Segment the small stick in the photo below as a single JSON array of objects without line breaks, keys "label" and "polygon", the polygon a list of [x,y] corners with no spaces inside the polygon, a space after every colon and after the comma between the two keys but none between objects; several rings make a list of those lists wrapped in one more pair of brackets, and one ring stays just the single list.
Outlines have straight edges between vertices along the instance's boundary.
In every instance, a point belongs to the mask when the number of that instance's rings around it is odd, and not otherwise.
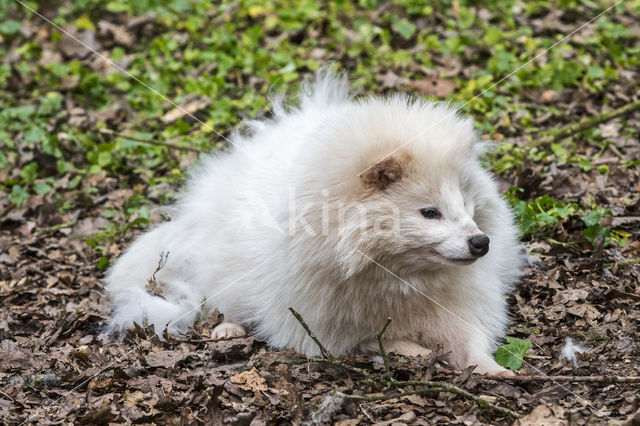
[{"label": "small stick", "polygon": [[336,390],[336,395],[340,397],[354,401],[362,402],[385,401],[412,395],[423,395],[429,393],[434,393],[447,391],[443,388],[426,388],[413,391],[401,392],[388,395],[369,395],[365,396],[345,394]]},{"label": "small stick", "polygon": [[15,203],[11,203],[1,212],[0,213],[0,218],[2,218],[6,216],[16,205]]},{"label": "small stick", "polygon": [[524,375],[522,376],[495,376],[487,377],[487,379],[496,380],[504,380],[512,382],[578,382],[601,383],[605,384],[612,383],[640,383],[640,376],[627,376],[629,377],[621,376],[538,376]]},{"label": "small stick", "polygon": [[425,388],[412,391],[402,392],[389,395],[372,395],[366,396],[350,395],[339,392],[336,392],[338,396],[348,399],[361,402],[384,401],[414,395],[422,395],[440,392],[449,392],[473,400],[476,404],[482,408],[488,408],[505,415],[516,419],[523,417],[520,413],[514,411],[507,408],[498,406],[481,397],[472,394],[458,387],[442,382],[423,382],[426,383],[433,383],[435,386]]},{"label": "small stick", "polygon": [[302,326],[307,333],[310,338],[314,341],[320,350],[323,357],[331,361],[335,361],[335,357],[329,352],[317,338],[306,323],[300,314],[291,307],[288,308],[294,316]]},{"label": "small stick", "polygon": [[321,358],[312,358],[308,359],[293,360],[284,362],[285,364],[294,365],[301,365],[310,363],[315,362],[335,366],[340,367],[348,371],[364,377],[364,380],[361,380],[361,382],[370,386],[377,390],[382,389],[378,379],[374,377],[365,370],[360,368],[349,365],[336,360],[331,361],[327,359]]},{"label": "small stick", "polygon": [[370,375],[366,370],[346,364],[336,360],[332,360],[320,358],[313,358],[308,360],[310,362],[317,362],[332,365],[338,366],[343,368],[354,373],[361,375],[367,379],[374,380],[373,376]]},{"label": "small stick", "polygon": [[167,252],[161,251],[160,253],[160,257],[156,270],[153,272],[151,280],[154,282],[158,282],[156,280],[156,273],[157,273],[165,266],[169,256],[170,252],[168,250]]},{"label": "small stick", "polygon": [[35,235],[38,236],[49,233],[57,231],[61,229],[68,228],[75,226],[77,224],[77,220],[71,220],[71,221],[51,226],[42,228],[36,231]]},{"label": "small stick", "polygon": [[634,111],[640,108],[640,100],[626,104],[619,108],[604,112],[600,114],[586,118],[577,123],[572,124],[561,128],[556,131],[551,131],[542,137],[529,143],[529,146],[536,146],[547,145],[573,135],[579,132],[596,126],[600,124],[626,114]]},{"label": "small stick", "polygon": [[200,153],[205,153],[208,152],[194,147],[191,147],[176,145],[163,141],[146,139],[137,137],[131,135],[120,133],[109,129],[99,128],[98,132],[116,137],[128,139],[138,142],[159,146],[185,151]]},{"label": "small stick", "polygon": [[[366,402],[369,401],[379,401],[388,400],[405,396],[426,394],[436,392],[447,392],[455,394],[474,401],[480,408],[488,408],[513,418],[521,418],[521,414],[506,408],[495,405],[485,399],[470,393],[454,385],[445,382],[427,381],[397,381],[392,378],[387,377],[391,372],[384,348],[381,342],[382,336],[392,319],[388,318],[384,327],[377,335],[381,353],[386,360],[385,367],[387,371],[385,375],[386,380],[374,377],[367,372],[359,368],[350,366],[337,360],[322,344],[311,330],[299,313],[291,307],[289,309],[307,333],[319,347],[324,358],[313,358],[308,360],[311,362],[320,362],[341,367],[353,372],[360,374],[367,379],[364,381],[375,389],[388,388],[398,388],[408,386],[416,386],[423,387],[423,389],[398,393],[390,395],[374,395],[368,396],[348,395],[338,391],[333,391],[339,396],[356,401]],[[290,362],[298,364],[300,361]]]},{"label": "small stick", "polygon": [[54,373],[48,374],[29,374],[21,376],[12,376],[3,378],[3,384],[16,384],[21,383],[27,385],[33,385],[45,387],[57,387],[61,386],[65,383],[63,379],[58,374]]},{"label": "small stick", "polygon": [[638,259],[633,259],[622,261],[610,263],[605,264],[605,267],[612,267],[617,265],[618,266],[623,266],[640,263],[640,258],[636,258]]},{"label": "small stick", "polygon": [[214,342],[237,339],[238,338],[220,338],[216,339],[206,338],[196,339],[182,338],[176,337],[168,333],[165,337],[163,334],[163,338],[179,343],[187,343],[194,344]]},{"label": "small stick", "polygon": [[0,395],[4,396],[6,398],[12,402],[15,402],[14,398],[13,398],[9,395],[3,391],[1,389],[0,391]]},{"label": "small stick", "polygon": [[393,380],[393,376],[390,367],[388,356],[384,349],[382,341],[382,337],[387,328],[392,321],[391,317],[388,317],[386,322],[384,326],[381,331],[376,335],[379,346],[379,349],[383,360],[387,377],[391,380]]},{"label": "small stick", "polygon": [[425,393],[434,391],[429,389],[440,389],[439,391],[444,391],[455,394],[474,401],[480,408],[488,408],[514,418],[521,418],[522,414],[506,408],[498,406],[481,397],[475,395],[461,388],[446,382],[428,381],[395,381],[392,386],[396,388],[398,387],[411,386],[424,386],[428,388]]},{"label": "small stick", "polygon": [[525,354],[524,357],[526,359],[532,359],[545,360],[553,358],[551,356],[533,355],[529,355]]}]

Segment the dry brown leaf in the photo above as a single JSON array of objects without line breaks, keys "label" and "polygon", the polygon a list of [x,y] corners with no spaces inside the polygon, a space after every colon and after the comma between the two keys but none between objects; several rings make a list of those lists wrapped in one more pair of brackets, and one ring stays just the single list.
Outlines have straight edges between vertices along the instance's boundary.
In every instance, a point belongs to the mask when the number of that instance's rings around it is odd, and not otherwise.
[{"label": "dry brown leaf", "polygon": [[57,46],[57,47],[65,56],[73,58],[85,58],[94,51],[99,50],[101,46],[94,33],[88,30],[79,31],[74,28],[66,28],[66,32],[63,32],[62,37]]},{"label": "dry brown leaf", "polygon": [[165,123],[170,123],[175,121],[187,115],[191,115],[207,107],[211,102],[211,100],[205,97],[201,97],[201,98],[189,101],[184,104],[174,108],[165,114],[161,119]]},{"label": "dry brown leaf", "polygon": [[544,90],[540,96],[539,101],[543,103],[549,103],[553,102],[556,98],[557,92],[553,90]]},{"label": "dry brown leaf", "polygon": [[231,382],[238,385],[241,389],[246,390],[250,390],[256,393],[262,392],[267,390],[268,388],[266,381],[258,372],[255,367],[250,370],[235,375],[230,378]]},{"label": "dry brown leaf", "polygon": [[588,303],[581,303],[567,308],[567,312],[578,317],[583,317],[592,320],[601,317],[600,312],[592,305]]},{"label": "dry brown leaf", "polygon": [[357,419],[350,419],[341,421],[335,423],[335,426],[355,426],[359,424],[361,420]]},{"label": "dry brown leaf", "polygon": [[190,354],[177,350],[167,350],[165,351],[161,351],[153,352],[149,353],[146,357],[146,361],[149,366],[154,367],[170,368],[174,367],[176,363],[184,358]]},{"label": "dry brown leaf", "polygon": [[[514,424],[514,426],[537,426],[541,425],[550,426],[559,426],[566,425],[569,423],[560,416],[565,412],[560,407],[556,406],[553,411],[545,404],[540,404],[533,411],[524,417],[518,420]],[[557,414],[553,412],[557,412]]]},{"label": "dry brown leaf", "polygon": [[76,358],[82,361],[88,361],[90,353],[90,348],[86,345],[82,345],[80,346],[72,349],[71,351],[71,355]]},{"label": "dry brown leaf", "polygon": [[426,79],[409,82],[408,86],[413,89],[416,90],[423,95],[428,96],[445,97],[454,91],[457,85],[453,80],[441,78],[426,78]]},{"label": "dry brown leaf", "polygon": [[136,406],[137,403],[145,398],[145,394],[143,392],[139,391],[130,392],[129,390],[126,390],[125,393],[121,399],[121,402],[126,406],[132,407]]},{"label": "dry brown leaf", "polygon": [[116,44],[122,45],[128,47],[132,46],[135,41],[133,35],[129,32],[125,26],[117,25],[105,20],[98,21],[98,27],[100,35],[110,35],[113,39]]},{"label": "dry brown leaf", "polygon": [[376,423],[376,425],[382,426],[387,425],[398,424],[409,423],[415,420],[416,418],[416,414],[412,411],[410,411],[396,418],[382,422]]},{"label": "dry brown leaf", "polygon": [[406,79],[398,75],[391,70],[387,70],[386,74],[379,74],[377,77],[382,84],[382,88],[387,88],[391,89],[396,88],[405,84]]}]

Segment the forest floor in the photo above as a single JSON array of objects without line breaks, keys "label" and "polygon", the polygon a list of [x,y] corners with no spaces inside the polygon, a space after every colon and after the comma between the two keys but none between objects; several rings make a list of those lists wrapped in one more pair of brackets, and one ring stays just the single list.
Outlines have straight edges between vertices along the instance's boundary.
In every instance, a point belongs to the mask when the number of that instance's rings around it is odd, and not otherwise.
[{"label": "forest floor", "polygon": [[[431,424],[640,424],[640,169],[640,109],[560,135],[557,130],[638,101],[640,88],[640,2],[623,1],[556,47],[552,45],[605,11],[613,2],[499,1],[470,5],[463,1],[437,2],[428,7],[412,1],[340,3],[294,0],[296,7],[248,1],[213,3],[202,0],[165,2],[86,1],[4,2],[0,5],[0,422],[4,424],[132,423],[163,424]],[[437,354],[429,359],[390,355],[390,367],[395,381],[443,381],[526,417],[519,419],[446,390],[391,396],[424,388],[419,386],[372,386],[371,377],[389,384],[381,356],[351,355],[334,362],[310,361],[292,351],[275,351],[252,337],[212,342],[208,333],[220,319],[217,314],[201,319],[186,336],[161,340],[150,329],[134,328],[121,341],[99,338],[112,309],[101,282],[106,268],[149,225],[163,220],[160,207],[169,204],[198,153],[225,149],[223,141],[209,129],[226,135],[244,119],[268,114],[267,96],[283,91],[291,93],[305,76],[329,61],[347,72],[361,93],[383,93],[396,90],[455,102],[476,119],[479,134],[496,148],[484,161],[495,173],[521,224],[523,246],[530,259],[523,278],[508,298],[511,322],[507,334],[532,343],[516,379],[487,377],[456,370]],[[561,357],[569,339],[585,349],[574,361]],[[50,22],[26,9],[32,6]]]}]

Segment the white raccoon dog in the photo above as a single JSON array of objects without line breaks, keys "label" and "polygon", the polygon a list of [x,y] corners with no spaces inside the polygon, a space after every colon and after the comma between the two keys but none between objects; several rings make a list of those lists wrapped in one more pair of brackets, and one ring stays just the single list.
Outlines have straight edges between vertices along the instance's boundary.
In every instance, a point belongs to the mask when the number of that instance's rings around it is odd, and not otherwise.
[{"label": "white raccoon dog", "polygon": [[[171,218],[138,238],[109,271],[104,283],[114,305],[111,331],[146,321],[160,332],[166,328],[172,333],[181,333],[201,314],[218,307],[226,321],[212,330],[212,338],[243,336],[247,327],[274,348],[292,348],[309,356],[320,354],[317,347],[287,308],[297,310],[322,343],[333,354],[378,350],[375,337],[390,316],[392,321],[383,337],[388,351],[409,355],[424,355],[439,344],[455,367],[477,366],[478,373],[505,373],[491,355],[508,322],[504,295],[520,275],[521,263],[516,229],[510,211],[489,174],[478,163],[481,148],[470,119],[461,117],[452,107],[402,95],[353,99],[344,79],[322,72],[300,94],[300,107],[287,110],[276,103],[274,119],[248,122],[249,135],[234,134],[230,150],[203,158],[171,212]],[[164,253],[167,262],[154,275],[161,294],[146,288]]]}]

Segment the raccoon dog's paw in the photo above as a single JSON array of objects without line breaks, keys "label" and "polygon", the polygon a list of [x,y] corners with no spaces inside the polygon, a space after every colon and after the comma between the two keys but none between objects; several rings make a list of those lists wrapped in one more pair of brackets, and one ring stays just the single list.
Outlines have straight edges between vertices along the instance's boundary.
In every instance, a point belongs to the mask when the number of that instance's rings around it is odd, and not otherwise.
[{"label": "raccoon dog's paw", "polygon": [[215,340],[220,339],[229,339],[246,336],[246,332],[244,328],[240,325],[232,322],[223,322],[212,329],[211,338]]}]

